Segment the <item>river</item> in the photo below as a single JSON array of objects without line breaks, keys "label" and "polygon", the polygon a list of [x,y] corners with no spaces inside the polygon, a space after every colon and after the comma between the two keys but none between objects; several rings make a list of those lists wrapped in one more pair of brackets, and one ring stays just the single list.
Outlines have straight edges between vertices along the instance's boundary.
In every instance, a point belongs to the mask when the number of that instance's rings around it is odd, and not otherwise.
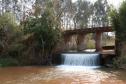
[{"label": "river", "polygon": [[126,84],[126,70],[117,70],[105,68],[94,69],[79,67],[72,67],[56,66],[50,67],[44,66],[46,67],[38,66],[29,66],[25,67],[12,67],[0,68],[0,84]]}]

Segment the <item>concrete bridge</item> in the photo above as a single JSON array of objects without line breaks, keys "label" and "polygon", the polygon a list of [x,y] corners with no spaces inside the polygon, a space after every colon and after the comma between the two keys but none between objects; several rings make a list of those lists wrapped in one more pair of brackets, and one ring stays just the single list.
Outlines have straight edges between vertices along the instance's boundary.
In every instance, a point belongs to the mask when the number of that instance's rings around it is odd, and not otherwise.
[{"label": "concrete bridge", "polygon": [[101,39],[101,37],[102,33],[107,32],[113,32],[114,31],[111,27],[107,26],[108,27],[101,27],[87,28],[81,29],[67,30],[63,32],[64,40],[66,47],[68,43],[70,43],[72,36],[75,35],[77,36],[77,43],[76,41],[77,45],[77,49],[79,50],[83,50],[83,48],[81,48],[85,45],[83,45],[85,38],[86,35],[90,33],[94,33],[95,35],[95,43],[96,51],[98,52],[102,50]]}]

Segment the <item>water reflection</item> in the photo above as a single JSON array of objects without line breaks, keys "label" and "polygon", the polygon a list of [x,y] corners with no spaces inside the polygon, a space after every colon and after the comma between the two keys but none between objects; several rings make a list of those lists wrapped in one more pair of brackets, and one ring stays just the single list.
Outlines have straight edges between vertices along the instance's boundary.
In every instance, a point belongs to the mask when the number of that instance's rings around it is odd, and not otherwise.
[{"label": "water reflection", "polygon": [[77,67],[68,67],[61,66],[55,67],[20,67],[0,68],[0,84],[126,84],[126,72],[123,70],[119,70],[103,69],[97,69]]}]

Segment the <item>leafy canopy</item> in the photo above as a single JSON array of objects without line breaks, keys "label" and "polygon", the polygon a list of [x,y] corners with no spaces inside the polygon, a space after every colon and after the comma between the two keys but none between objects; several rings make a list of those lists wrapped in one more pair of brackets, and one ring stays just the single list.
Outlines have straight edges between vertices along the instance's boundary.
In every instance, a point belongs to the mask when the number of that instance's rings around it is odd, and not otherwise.
[{"label": "leafy canopy", "polygon": [[111,21],[114,28],[116,32],[117,39],[121,41],[126,41],[126,37],[125,39],[126,35],[126,1],[124,1],[119,9],[119,11],[118,11],[114,9],[111,11],[111,19],[112,17]]},{"label": "leafy canopy", "polygon": [[3,47],[1,48],[5,47],[5,44],[7,47],[8,43],[11,43],[12,38],[14,41],[14,37],[15,37],[17,32],[19,29],[17,27],[16,20],[15,22],[15,17],[10,13],[5,13],[1,15],[0,16],[0,47]]},{"label": "leafy canopy", "polygon": [[42,17],[29,18],[25,25],[24,26],[24,30],[25,34],[34,34],[35,39],[37,42],[37,46],[41,48],[44,48],[46,50],[51,50],[54,46],[55,48],[55,46],[59,40],[60,36],[60,32],[58,23],[55,19],[54,15],[53,14],[50,10],[47,9],[41,16]]}]

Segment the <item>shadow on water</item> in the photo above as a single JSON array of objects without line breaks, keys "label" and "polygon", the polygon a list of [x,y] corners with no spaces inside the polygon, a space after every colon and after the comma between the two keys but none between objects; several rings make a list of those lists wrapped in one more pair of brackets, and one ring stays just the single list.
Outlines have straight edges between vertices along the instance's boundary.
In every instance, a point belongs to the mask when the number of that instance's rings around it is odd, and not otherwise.
[{"label": "shadow on water", "polygon": [[121,69],[109,68],[104,67],[97,69],[103,72],[108,73],[120,80],[122,80],[126,81],[126,70],[125,69]]}]

